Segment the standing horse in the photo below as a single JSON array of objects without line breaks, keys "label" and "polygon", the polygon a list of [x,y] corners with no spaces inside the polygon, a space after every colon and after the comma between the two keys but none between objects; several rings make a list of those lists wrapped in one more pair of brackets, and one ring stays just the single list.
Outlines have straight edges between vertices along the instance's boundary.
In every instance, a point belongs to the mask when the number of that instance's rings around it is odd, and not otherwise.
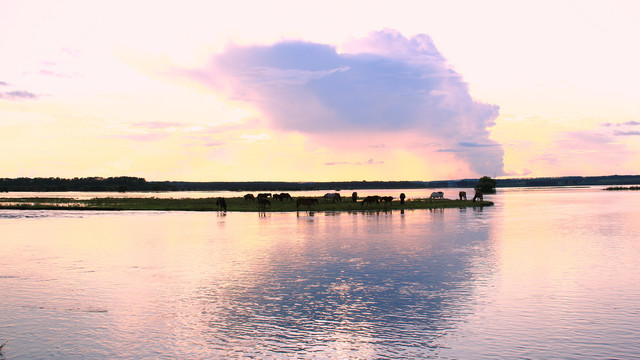
[{"label": "standing horse", "polygon": [[258,197],[258,206],[259,210],[265,211],[267,204],[271,209],[271,202],[265,197]]},{"label": "standing horse", "polygon": [[247,194],[243,196],[245,197],[244,198],[245,202],[248,201],[255,201],[256,199],[254,195],[252,194]]},{"label": "standing horse", "polygon": [[309,208],[314,205],[318,205],[319,204],[318,199],[314,198],[298,198],[296,201],[296,208],[299,209],[300,205],[303,205],[308,207]]},{"label": "standing horse", "polygon": [[403,205],[404,205],[404,203],[406,196],[404,193],[401,193],[400,196],[400,204]]},{"label": "standing horse", "polygon": [[462,200],[464,199],[465,201],[467,200],[466,193],[465,191],[460,191],[459,194],[459,199]]},{"label": "standing horse", "polygon": [[483,201],[483,193],[479,190],[476,189],[475,192],[472,202],[475,203],[477,198],[479,201]]},{"label": "standing horse", "polygon": [[357,192],[353,192],[352,195],[352,199],[353,203],[356,203],[357,201],[358,196]]},{"label": "standing horse", "polygon": [[280,200],[282,201],[286,200],[293,201],[293,200],[290,194],[288,193],[281,193],[280,196]]},{"label": "standing horse", "polygon": [[221,197],[220,197],[216,199],[216,204],[219,210],[227,211],[227,206],[226,199]]}]

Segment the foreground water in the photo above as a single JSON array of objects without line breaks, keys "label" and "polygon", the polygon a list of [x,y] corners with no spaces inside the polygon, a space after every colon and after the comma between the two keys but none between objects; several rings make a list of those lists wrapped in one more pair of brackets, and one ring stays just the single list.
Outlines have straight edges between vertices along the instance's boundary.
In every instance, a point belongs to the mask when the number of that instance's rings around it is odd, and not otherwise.
[{"label": "foreground water", "polygon": [[509,189],[487,198],[497,205],[482,209],[421,210],[383,213],[253,213],[85,212],[0,211],[0,282],[4,296],[0,304],[0,344],[7,342],[1,352],[6,359],[31,359],[286,358],[440,358],[444,359],[513,358],[640,358],[640,267],[639,192],[606,192],[599,188],[560,188],[552,189]]}]

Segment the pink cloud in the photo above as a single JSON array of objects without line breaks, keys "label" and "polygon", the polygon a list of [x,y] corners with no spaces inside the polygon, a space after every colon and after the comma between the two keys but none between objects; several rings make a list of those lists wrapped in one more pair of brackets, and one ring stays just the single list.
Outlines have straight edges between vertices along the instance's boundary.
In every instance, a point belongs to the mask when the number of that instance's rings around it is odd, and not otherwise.
[{"label": "pink cloud", "polygon": [[[368,146],[383,143],[392,134],[414,133],[440,145],[441,151],[449,151],[467,163],[478,174],[503,174],[503,150],[501,145],[490,139],[488,128],[493,126],[499,110],[498,106],[474,101],[461,75],[452,70],[429,36],[421,34],[408,39],[392,29],[372,33],[366,38],[347,44],[344,53],[338,53],[335,47],[329,45],[294,41],[265,46],[230,46],[222,53],[213,56],[208,66],[198,69],[180,69],[179,72],[234,100],[251,104],[260,110],[271,127],[282,130],[301,132],[322,142],[342,146],[333,139],[335,133],[348,134],[352,137],[365,137]],[[409,146],[401,141],[395,141],[396,145]]]}]

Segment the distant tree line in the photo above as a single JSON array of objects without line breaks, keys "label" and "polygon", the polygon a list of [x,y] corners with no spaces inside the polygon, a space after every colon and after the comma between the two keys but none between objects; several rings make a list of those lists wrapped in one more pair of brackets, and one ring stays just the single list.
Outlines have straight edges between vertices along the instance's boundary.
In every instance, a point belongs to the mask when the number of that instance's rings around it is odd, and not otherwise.
[{"label": "distant tree line", "polygon": [[97,177],[78,178],[66,179],[57,177],[43,178],[18,178],[12,179],[4,178],[0,179],[0,191],[5,192],[11,191],[16,192],[54,192],[77,191],[99,192],[106,191],[119,191],[123,192],[130,191],[147,191],[152,190],[153,185],[147,182],[144,178],[130,177],[122,176],[124,177],[111,177],[107,178]]},{"label": "distant tree line", "polygon": [[62,178],[0,178],[0,192],[55,192],[76,191],[99,192],[121,192],[134,191],[138,192],[155,191],[243,191],[252,192],[256,191],[335,190],[368,189],[406,189],[429,188],[473,188],[480,185],[494,187],[519,187],[564,186],[617,185],[635,185],[640,184],[640,176],[634,175],[614,175],[612,176],[537,178],[511,179],[499,179],[495,180],[488,177],[483,177],[479,179],[471,179],[440,181],[355,181],[333,182],[288,182],[266,181],[244,182],[213,182],[147,181],[143,178],[122,176],[123,177],[94,177],[66,179]]}]

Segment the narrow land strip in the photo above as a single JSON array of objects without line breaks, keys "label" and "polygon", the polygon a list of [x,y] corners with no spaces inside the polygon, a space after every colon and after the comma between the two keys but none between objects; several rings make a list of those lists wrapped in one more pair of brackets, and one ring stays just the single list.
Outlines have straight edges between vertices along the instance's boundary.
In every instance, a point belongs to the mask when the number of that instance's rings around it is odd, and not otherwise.
[{"label": "narrow land strip", "polygon": [[[216,203],[219,198],[179,198],[95,198],[87,200],[80,200],[72,198],[0,198],[0,209],[37,210],[146,210],[163,211],[220,211],[225,210]],[[454,200],[448,199],[416,199],[406,200],[402,205],[398,199],[385,203],[364,204],[361,199],[354,203],[350,198],[337,202],[326,201],[321,197],[317,197],[318,202],[308,206],[304,205],[296,206],[296,199],[284,201],[269,199],[269,204],[261,207],[256,201],[246,201],[240,197],[225,197],[226,211],[235,212],[284,212],[313,210],[314,211],[351,211],[374,210],[399,210],[453,208],[461,208],[494,205],[489,201]]]}]

